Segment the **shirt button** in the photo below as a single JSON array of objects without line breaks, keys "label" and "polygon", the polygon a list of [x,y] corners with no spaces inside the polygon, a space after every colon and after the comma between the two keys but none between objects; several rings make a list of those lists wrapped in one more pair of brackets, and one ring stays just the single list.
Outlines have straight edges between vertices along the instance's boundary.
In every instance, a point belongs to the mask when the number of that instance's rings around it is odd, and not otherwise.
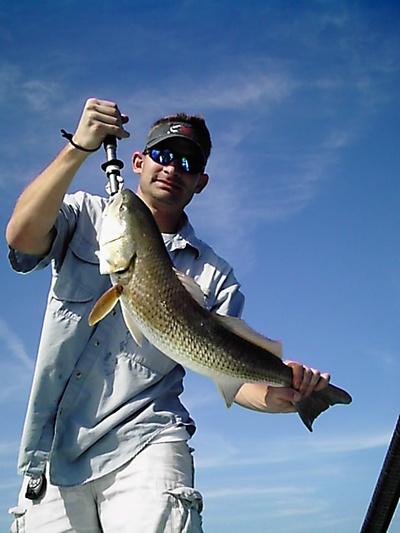
[{"label": "shirt button", "polygon": [[94,344],[95,347],[98,347],[100,344],[101,343],[97,340],[95,340],[93,344]]},{"label": "shirt button", "polygon": [[82,378],[82,373],[80,372],[79,371],[76,375],[76,379],[79,380]]}]

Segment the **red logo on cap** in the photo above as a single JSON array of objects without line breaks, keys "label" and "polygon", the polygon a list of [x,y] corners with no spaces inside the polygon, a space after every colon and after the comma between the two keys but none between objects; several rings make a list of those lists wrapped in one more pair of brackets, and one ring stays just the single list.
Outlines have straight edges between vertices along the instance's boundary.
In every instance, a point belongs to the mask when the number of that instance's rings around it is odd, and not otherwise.
[{"label": "red logo on cap", "polygon": [[182,133],[182,134],[190,136],[194,136],[194,130],[182,124],[175,124],[170,126],[170,133]]},{"label": "red logo on cap", "polygon": [[180,129],[182,132],[183,133],[187,135],[193,135],[194,133],[195,132],[191,129],[183,125],[182,125]]}]

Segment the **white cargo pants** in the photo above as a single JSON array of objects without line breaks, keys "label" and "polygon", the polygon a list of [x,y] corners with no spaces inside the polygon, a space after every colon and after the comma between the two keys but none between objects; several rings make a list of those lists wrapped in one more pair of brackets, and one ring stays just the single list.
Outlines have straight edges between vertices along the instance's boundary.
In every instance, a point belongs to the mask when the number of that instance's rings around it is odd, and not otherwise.
[{"label": "white cargo pants", "polygon": [[96,480],[74,487],[57,487],[48,483],[45,495],[39,500],[32,501],[25,498],[27,479],[23,483],[18,506],[10,510],[15,518],[11,528],[11,533],[171,533],[202,533],[201,521],[202,497],[200,493],[193,489],[193,463],[191,451],[185,441],[152,444],[144,449],[137,457],[119,469]]}]

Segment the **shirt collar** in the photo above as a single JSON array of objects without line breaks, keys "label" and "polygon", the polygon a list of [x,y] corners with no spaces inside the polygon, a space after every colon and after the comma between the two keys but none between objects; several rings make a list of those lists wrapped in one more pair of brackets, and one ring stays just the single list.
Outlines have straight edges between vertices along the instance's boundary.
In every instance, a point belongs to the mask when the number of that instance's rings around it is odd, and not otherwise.
[{"label": "shirt collar", "polygon": [[186,213],[183,213],[180,223],[178,231],[170,238],[166,239],[164,233],[164,240],[167,240],[166,245],[168,252],[172,252],[176,250],[183,249],[187,247],[192,248],[197,258],[201,255],[201,248],[199,244],[199,241],[196,236],[194,230],[187,217]]}]

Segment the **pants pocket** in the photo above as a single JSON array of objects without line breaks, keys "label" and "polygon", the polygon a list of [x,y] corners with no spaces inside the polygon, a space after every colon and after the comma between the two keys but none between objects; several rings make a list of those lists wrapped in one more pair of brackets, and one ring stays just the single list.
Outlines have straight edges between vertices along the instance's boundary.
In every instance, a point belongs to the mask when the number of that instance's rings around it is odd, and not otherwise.
[{"label": "pants pocket", "polygon": [[26,509],[20,506],[19,506],[14,507],[9,509],[9,514],[13,515],[14,519],[11,525],[10,532],[11,533],[25,533],[25,517]]},{"label": "pants pocket", "polygon": [[177,515],[175,524],[177,529],[175,530],[181,533],[202,533],[202,521],[201,514],[203,507],[203,499],[201,493],[190,487],[176,487],[178,488],[168,490],[167,493],[174,498],[175,502],[174,507]]}]

